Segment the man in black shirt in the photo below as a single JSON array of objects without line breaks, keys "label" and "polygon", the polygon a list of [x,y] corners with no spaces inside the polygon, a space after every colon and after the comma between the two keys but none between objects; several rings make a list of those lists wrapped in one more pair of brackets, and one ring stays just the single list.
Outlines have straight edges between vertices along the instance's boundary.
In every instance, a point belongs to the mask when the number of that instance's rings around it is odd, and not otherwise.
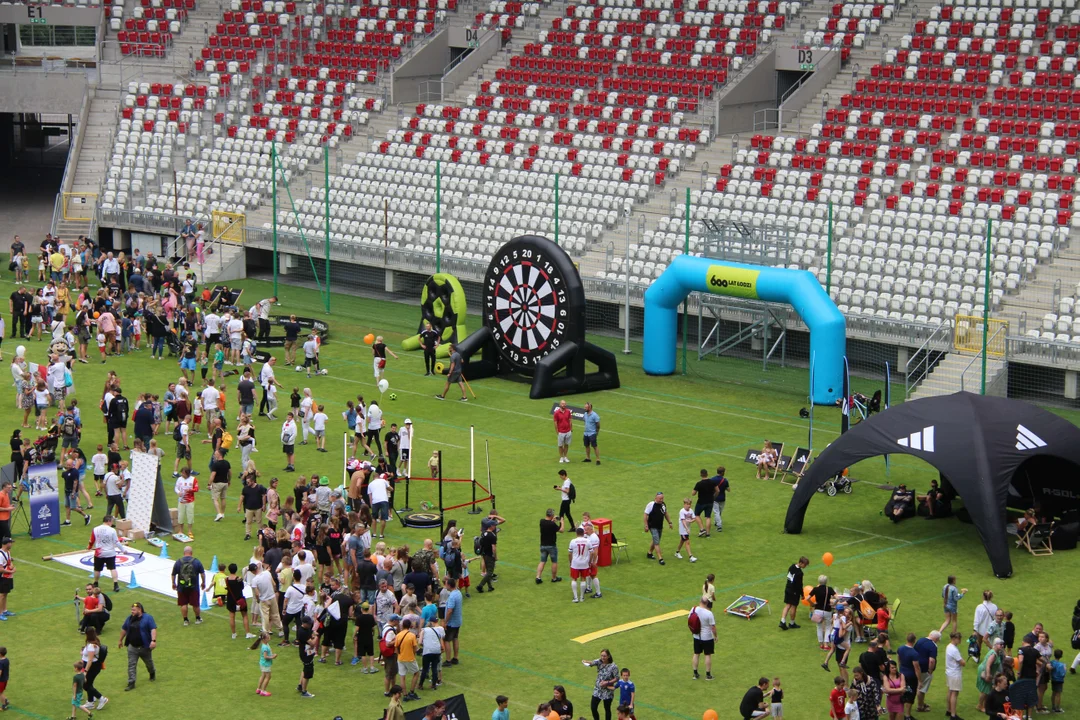
[{"label": "man in black shirt", "polygon": [[711,518],[716,488],[706,469],[700,469],[700,478],[695,485],[691,494],[695,498],[694,515],[703,517],[703,528],[698,536],[710,537]]},{"label": "man in black shirt", "polygon": [[64,469],[61,476],[64,483],[66,516],[62,525],[67,526],[71,525],[70,519],[72,510],[83,517],[85,526],[90,524],[91,517],[80,508],[78,497],[80,488],[79,475],[79,470],[75,468],[73,460],[67,460],[64,464]]},{"label": "man in black shirt", "polygon": [[743,698],[740,704],[739,711],[743,720],[750,720],[753,718],[763,717],[768,714],[765,708],[765,691],[768,687],[768,678],[760,677],[757,685],[748,689]]},{"label": "man in black shirt", "polygon": [[254,408],[254,399],[255,385],[250,368],[245,368],[243,375],[237,385],[237,394],[240,414],[248,415],[252,415]]},{"label": "man in black shirt", "polygon": [[124,450],[129,450],[126,431],[129,418],[129,401],[122,394],[121,388],[117,387],[113,398],[109,404],[108,411],[108,423],[109,435],[116,444]]},{"label": "man in black shirt", "polygon": [[803,570],[809,563],[809,559],[804,556],[799,558],[798,562],[790,566],[787,574],[784,595],[784,605],[779,625],[781,630],[801,627],[795,622],[798,606],[803,596]]},{"label": "man in black shirt", "polygon": [[224,519],[227,499],[227,492],[231,479],[231,464],[219,452],[215,452],[212,457],[209,480],[212,497],[216,510],[215,522]]},{"label": "man in black shirt", "polygon": [[866,674],[882,685],[882,674],[887,664],[888,660],[887,655],[884,649],[880,648],[876,639],[870,641],[867,650],[859,656],[859,662]]},{"label": "man in black shirt", "polygon": [[21,241],[20,236],[16,235],[15,234],[12,245],[10,246],[12,258],[25,250],[25,245]]},{"label": "man in black shirt", "polygon": [[1044,661],[1038,650],[1032,646],[1029,636],[1025,636],[1019,649],[1014,664],[1019,663],[1019,669],[1016,682],[1010,687],[1009,696],[1013,708],[1025,711],[1025,716],[1030,716],[1029,709],[1038,706],[1037,679],[1044,666]]},{"label": "man in black shirt", "polygon": [[25,287],[21,287],[11,294],[9,302],[9,309],[12,315],[11,332],[10,338],[20,337],[25,340],[30,330],[31,306],[31,296]]},{"label": "man in black shirt", "polygon": [[314,673],[314,664],[317,648],[312,641],[314,636],[312,619],[305,615],[302,620],[296,634],[296,641],[302,666],[300,682],[296,688],[302,697],[310,698],[315,696],[308,692],[308,684]]},{"label": "man in black shirt", "polygon": [[435,354],[439,339],[439,333],[433,329],[430,322],[425,320],[424,324],[424,328],[419,334],[419,341],[424,353],[425,371],[425,376],[429,376],[434,374],[435,363],[436,355]]},{"label": "man in black shirt", "polygon": [[296,347],[298,338],[301,331],[301,326],[297,321],[295,315],[290,315],[289,321],[283,323],[283,327],[285,334],[284,348],[285,354],[285,366],[291,366],[295,364]]},{"label": "man in black shirt", "polygon": [[480,554],[483,560],[485,572],[477,588],[479,593],[483,593],[485,585],[492,591],[494,591],[493,578],[495,572],[497,557],[497,537],[494,528],[484,530],[484,532],[480,539]]},{"label": "man in black shirt", "polygon": [[557,574],[558,557],[557,534],[564,532],[564,519],[560,516],[557,524],[554,519],[555,513],[554,509],[548,508],[545,517],[539,521],[540,541],[540,561],[537,568],[536,579],[536,584],[543,584],[542,574],[547,560],[551,559],[551,568],[552,582],[558,582],[562,580]]},{"label": "man in black shirt", "polygon": [[396,423],[391,423],[390,427],[384,438],[385,445],[389,463],[388,470],[397,478],[397,464],[399,455],[400,437]]},{"label": "man in black shirt", "polygon": [[647,504],[644,511],[644,518],[645,530],[651,534],[651,540],[646,559],[658,558],[660,566],[665,564],[660,547],[663,525],[666,520],[669,528],[674,528],[668,513],[662,492],[657,492],[653,501]]},{"label": "man in black shirt", "polygon": [[245,540],[250,540],[251,526],[253,522],[257,529],[261,524],[263,512],[265,508],[267,489],[259,483],[254,475],[249,475],[244,487],[241,492],[241,501],[237,511],[243,511],[245,516]]},{"label": "man in black shirt", "polygon": [[357,584],[360,589],[362,597],[366,602],[373,602],[378,589],[378,586],[376,581],[377,569],[374,563],[371,559],[371,552],[369,548],[364,549],[362,558],[358,561],[356,570],[357,574]]},{"label": "man in black shirt", "polygon": [[155,411],[152,403],[148,398],[140,403],[133,417],[135,437],[143,441],[144,446],[148,447],[150,441],[153,437],[153,428],[155,417]]}]

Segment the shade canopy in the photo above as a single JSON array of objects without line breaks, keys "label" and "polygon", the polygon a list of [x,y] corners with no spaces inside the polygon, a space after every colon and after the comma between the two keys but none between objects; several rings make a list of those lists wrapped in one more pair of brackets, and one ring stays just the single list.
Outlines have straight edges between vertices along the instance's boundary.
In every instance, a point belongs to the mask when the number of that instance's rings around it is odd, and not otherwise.
[{"label": "shade canopy", "polygon": [[819,487],[846,468],[863,459],[888,454],[910,454],[937,468],[961,496],[990,558],[995,575],[1006,578],[1012,574],[1005,514],[1007,506],[1020,507],[1038,505],[1055,510],[1051,514],[1075,513],[1080,504],[1080,430],[1069,421],[1025,401],[963,393],[914,400],[898,404],[858,424],[826,448],[801,479],[790,502],[785,521],[785,532],[800,534],[809,502]]}]

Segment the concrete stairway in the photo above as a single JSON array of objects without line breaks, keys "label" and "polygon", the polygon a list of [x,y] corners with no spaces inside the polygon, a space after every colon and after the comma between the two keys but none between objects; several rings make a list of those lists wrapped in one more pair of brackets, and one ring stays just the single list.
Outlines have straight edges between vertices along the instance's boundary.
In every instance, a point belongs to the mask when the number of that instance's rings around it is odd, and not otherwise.
[{"label": "concrete stairway", "polygon": [[[979,393],[981,389],[981,356],[955,352],[947,354],[913,391],[908,400],[952,394],[963,390],[970,392]],[[989,357],[987,363],[987,394],[991,394],[990,389],[994,381],[1007,368],[1004,359]]]},{"label": "concrete stairway", "polygon": [[1045,313],[1058,313],[1058,300],[1064,297],[1072,297],[1080,280],[1080,253],[1073,242],[1059,253],[1051,263],[1036,265],[1034,276],[1029,276],[1016,294],[1004,296],[1001,306],[992,316],[1009,322],[1008,335],[1023,335],[1029,330],[1041,330]]}]

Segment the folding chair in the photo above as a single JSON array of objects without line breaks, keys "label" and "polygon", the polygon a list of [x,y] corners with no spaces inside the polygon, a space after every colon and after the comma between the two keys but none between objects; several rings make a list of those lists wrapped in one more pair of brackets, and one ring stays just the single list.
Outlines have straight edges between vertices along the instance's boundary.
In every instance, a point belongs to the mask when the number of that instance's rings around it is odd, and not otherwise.
[{"label": "folding chair", "polygon": [[[784,468],[780,480],[784,484],[797,485],[811,462],[811,451],[805,448],[798,447]],[[794,477],[794,481],[790,482],[786,479],[790,475]]]},{"label": "folding chair", "polygon": [[1024,533],[1020,535],[1020,545],[1034,556],[1053,555],[1052,542],[1052,536],[1054,528],[1054,521],[1046,523],[1037,523],[1029,525]]},{"label": "folding chair", "polygon": [[615,560],[616,566],[620,560],[620,555],[625,556],[628,562],[630,561],[630,557],[628,547],[628,543],[620,541],[613,543],[612,547],[614,548]]}]

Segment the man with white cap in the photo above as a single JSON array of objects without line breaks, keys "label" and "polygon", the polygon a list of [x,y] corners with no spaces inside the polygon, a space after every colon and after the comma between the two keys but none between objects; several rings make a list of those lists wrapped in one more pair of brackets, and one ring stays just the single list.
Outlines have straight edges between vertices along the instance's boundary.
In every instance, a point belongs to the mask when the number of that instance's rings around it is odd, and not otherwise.
[{"label": "man with white cap", "polygon": [[411,466],[410,461],[411,447],[413,439],[413,425],[410,418],[406,418],[399,433],[399,440],[400,462],[398,466],[401,470],[399,476],[409,477]]}]

